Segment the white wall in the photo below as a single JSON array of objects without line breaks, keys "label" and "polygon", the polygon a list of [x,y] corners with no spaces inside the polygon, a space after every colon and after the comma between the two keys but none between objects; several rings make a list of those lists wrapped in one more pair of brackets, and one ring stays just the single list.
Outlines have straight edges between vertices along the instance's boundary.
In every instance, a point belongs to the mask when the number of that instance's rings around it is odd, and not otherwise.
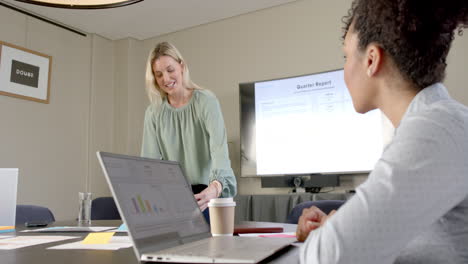
[{"label": "white wall", "polygon": [[[232,162],[235,173],[239,177],[239,131],[238,84],[242,82],[275,78],[316,72],[342,67],[341,38],[341,17],[346,14],[350,2],[317,0],[304,0],[196,27],[143,41],[131,39],[111,41],[96,35],[81,36],[0,6],[0,40],[51,55],[53,59],[50,105],[0,95],[0,167],[20,167],[18,203],[43,205],[52,209],[57,219],[72,219],[76,217],[78,191],[89,190],[97,197],[110,194],[95,157],[95,151],[100,150],[139,155],[144,111],[149,102],[144,92],[144,69],[148,52],[157,42],[165,40],[173,42],[180,50],[188,62],[194,80],[199,84],[215,92],[221,103],[226,125]],[[448,62],[447,84],[452,96],[468,106],[466,63],[468,59],[468,39],[466,35],[455,40]],[[259,178],[239,178],[239,193],[282,193],[289,189],[261,189]],[[364,180],[366,176],[356,177],[343,177],[344,188],[351,188]]]},{"label": "white wall", "polygon": [[50,104],[44,104],[0,95],[0,167],[16,167],[20,169],[18,192],[18,203],[42,205],[50,208],[57,219],[74,219],[77,215],[77,192],[88,190],[98,196],[108,195],[107,185],[97,164],[95,152],[99,150],[112,151],[114,99],[113,77],[114,73],[113,52],[114,46],[113,42],[98,36],[89,35],[85,37],[0,6],[0,36],[3,41],[52,56],[52,63],[50,89]]},{"label": "white wall", "polygon": [[90,67],[91,77],[90,97],[88,103],[90,107],[89,123],[88,170],[87,184],[86,189],[90,191],[96,197],[109,195],[109,191],[99,163],[96,157],[96,150],[111,152],[115,149],[113,146],[115,135],[114,129],[115,119],[114,121],[115,113],[114,98],[116,94],[114,90],[114,77],[116,69],[114,54],[114,43],[97,35],[91,35],[91,63]]},{"label": "white wall", "polygon": [[0,139],[0,167],[18,167],[20,171],[18,190],[18,202],[45,205],[53,209],[58,218],[72,215],[70,204],[77,204],[77,195],[70,196],[70,192],[74,194],[85,189],[87,170],[88,127],[90,86],[90,39],[67,32],[57,27],[52,27],[48,24],[13,12],[0,6],[0,32],[1,40],[52,56],[50,103],[46,104],[4,96],[0,96],[0,118],[1,122]]},{"label": "white wall", "polygon": [[447,63],[448,64],[446,78],[445,83],[452,97],[459,101],[465,105],[468,105],[468,38],[468,29],[465,29],[464,35],[460,36],[456,35],[456,37],[452,45],[451,51],[448,56]]},{"label": "white wall", "polygon": [[114,129],[116,136],[114,140],[115,151],[122,154],[136,155],[140,155],[143,121],[143,114],[146,108],[146,98],[144,84],[144,78],[146,59],[146,53],[142,47],[142,42],[134,39],[123,39],[116,42],[116,48],[114,53],[116,70],[115,75],[115,90],[116,94],[115,99],[116,114],[115,119],[116,121]]}]

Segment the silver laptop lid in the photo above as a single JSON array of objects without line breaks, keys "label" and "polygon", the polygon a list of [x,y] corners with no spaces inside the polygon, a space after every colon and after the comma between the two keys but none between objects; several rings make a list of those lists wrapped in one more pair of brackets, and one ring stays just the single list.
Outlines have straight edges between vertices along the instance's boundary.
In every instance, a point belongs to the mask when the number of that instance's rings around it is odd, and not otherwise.
[{"label": "silver laptop lid", "polygon": [[16,216],[17,190],[18,174],[18,168],[0,168],[0,202],[0,226],[15,226]]},{"label": "silver laptop lid", "polygon": [[121,216],[128,228],[129,234],[133,242],[134,248],[139,259],[143,253],[157,251],[183,244],[211,236],[209,227],[195,200],[190,185],[181,170],[179,163],[170,161],[166,161],[101,152],[97,152],[98,157]]}]

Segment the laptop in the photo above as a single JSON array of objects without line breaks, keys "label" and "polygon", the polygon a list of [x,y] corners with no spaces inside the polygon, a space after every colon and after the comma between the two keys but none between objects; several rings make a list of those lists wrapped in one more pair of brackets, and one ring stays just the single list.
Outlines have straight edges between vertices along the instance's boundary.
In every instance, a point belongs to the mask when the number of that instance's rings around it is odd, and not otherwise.
[{"label": "laptop", "polygon": [[17,190],[18,174],[18,168],[0,168],[0,216],[0,226],[15,226],[16,216]]},{"label": "laptop", "polygon": [[296,239],[284,238],[239,237],[235,236],[221,237],[211,237],[210,228],[196,202],[190,185],[177,162],[159,160],[101,152],[97,152],[98,158],[121,216],[126,225],[137,257],[140,261],[153,262],[208,263],[257,263],[290,245]]}]

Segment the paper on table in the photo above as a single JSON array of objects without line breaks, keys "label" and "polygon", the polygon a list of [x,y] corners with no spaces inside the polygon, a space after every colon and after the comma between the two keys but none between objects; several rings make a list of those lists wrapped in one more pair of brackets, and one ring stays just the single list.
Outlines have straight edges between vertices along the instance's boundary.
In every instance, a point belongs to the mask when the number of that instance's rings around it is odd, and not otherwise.
[{"label": "paper on table", "polygon": [[128,236],[113,236],[109,242],[108,244],[83,244],[82,241],[64,244],[47,248],[50,249],[62,250],[65,249],[78,249],[101,250],[117,250],[121,248],[127,248],[132,246],[132,244]]},{"label": "paper on table", "polygon": [[88,235],[82,242],[84,244],[108,244],[110,240],[115,233],[116,232],[96,232]]},{"label": "paper on table", "polygon": [[284,232],[282,233],[253,233],[239,234],[239,236],[250,237],[277,237],[288,238],[292,238],[296,237],[296,233],[294,232]]},{"label": "paper on table", "polygon": [[91,227],[71,226],[56,226],[58,227],[39,228],[41,229],[25,230],[20,232],[100,232],[116,228],[114,227]]},{"label": "paper on table", "polygon": [[18,237],[7,238],[0,240],[0,249],[6,250],[11,249],[15,249],[30,246],[41,244],[54,242],[71,239],[77,238],[78,237],[66,236],[16,236]]},{"label": "paper on table", "polygon": [[119,228],[115,230],[111,230],[114,232],[128,232],[128,229],[126,225],[125,224],[121,224],[123,225],[119,226]]},{"label": "paper on table", "polygon": [[0,239],[11,238],[12,237],[16,237],[12,235],[2,235],[1,234]]}]

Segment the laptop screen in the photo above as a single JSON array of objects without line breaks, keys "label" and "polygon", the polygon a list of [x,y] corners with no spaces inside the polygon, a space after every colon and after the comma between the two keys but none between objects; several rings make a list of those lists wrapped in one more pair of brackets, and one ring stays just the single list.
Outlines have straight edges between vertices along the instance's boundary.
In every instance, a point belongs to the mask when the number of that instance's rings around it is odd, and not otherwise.
[{"label": "laptop screen", "polygon": [[102,164],[106,172],[109,183],[120,212],[126,223],[131,236],[139,252],[147,252],[143,249],[159,250],[193,240],[201,234],[209,234],[209,226],[206,222],[194,198],[190,185],[184,176],[179,164],[175,162],[150,159],[146,158],[126,156],[100,152]]},{"label": "laptop screen", "polygon": [[0,202],[0,226],[15,226],[16,214],[17,192],[18,172],[18,168],[0,168]]}]

